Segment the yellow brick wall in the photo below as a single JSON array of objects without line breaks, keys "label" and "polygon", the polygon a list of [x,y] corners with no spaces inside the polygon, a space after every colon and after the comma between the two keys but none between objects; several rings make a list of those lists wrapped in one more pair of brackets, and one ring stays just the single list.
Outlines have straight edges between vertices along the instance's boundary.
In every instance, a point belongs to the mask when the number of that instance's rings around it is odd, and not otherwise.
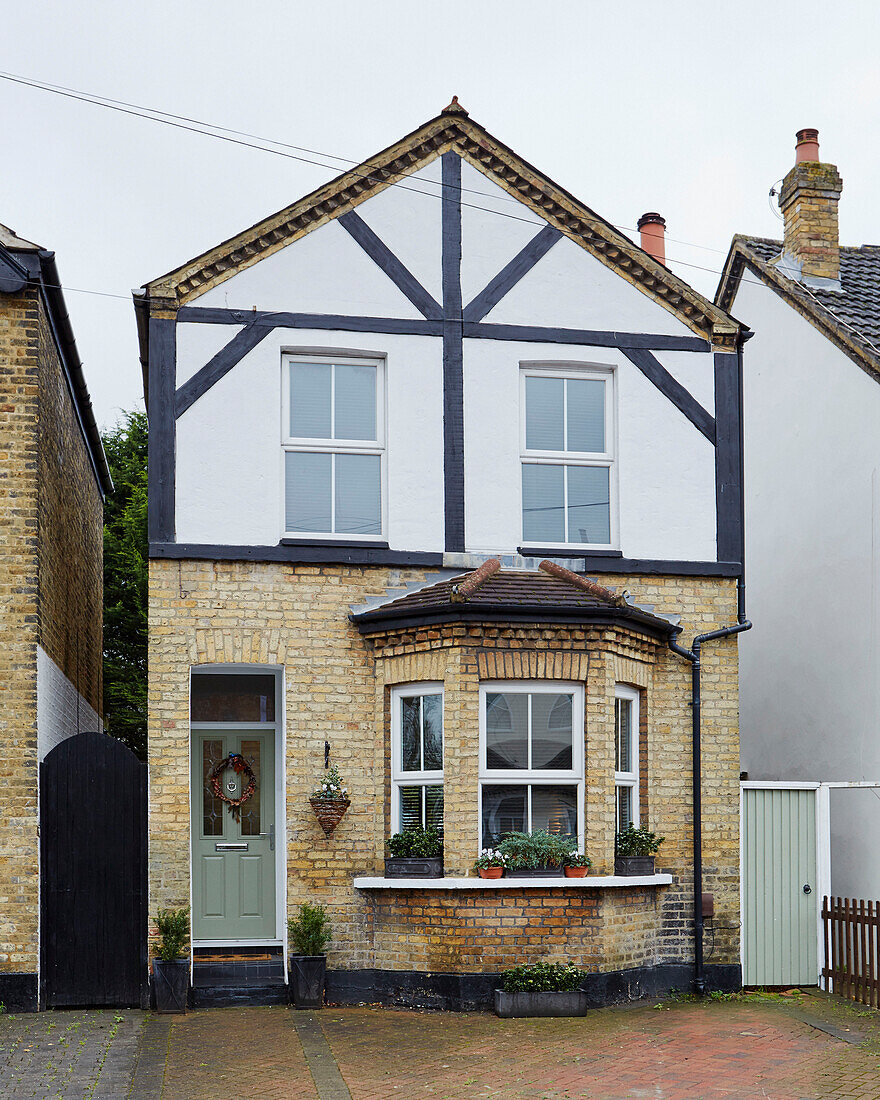
[{"label": "yellow brick wall", "polygon": [[[348,608],[396,586],[426,577],[425,571],[369,567],[153,560],[150,572],[150,909],[189,903],[189,674],[193,665],[240,662],[274,666],[284,670],[286,723],[287,901],[291,910],[303,900],[323,902],[330,910],[334,931],[330,967],[418,969],[443,957],[445,970],[491,970],[501,956],[512,958],[516,934],[494,951],[488,925],[479,932],[470,921],[510,920],[510,930],[551,919],[546,941],[523,939],[523,953],[575,958],[600,970],[686,959],[690,956],[690,665],[657,644],[620,630],[457,626],[363,639],[348,618]],[[380,874],[389,813],[389,686],[415,680],[444,681],[445,873],[467,874],[478,847],[478,696],[480,680],[502,677],[576,679],[586,684],[586,845],[597,873],[612,871],[614,838],[613,703],[615,681],[632,682],[644,692],[651,828],[668,837],[657,864],[676,878],[669,888],[561,892],[515,891],[505,902],[482,892],[355,892],[352,877]],[[716,894],[716,948],[708,962],[738,962],[738,740],[736,641],[708,644],[704,654],[704,842],[707,889]],[[683,617],[685,644],[696,633],[734,622],[736,610],[735,582],[708,578],[609,576],[599,580],[629,590],[634,600]],[[349,788],[352,806],[330,839],[324,836],[306,801],[322,767],[325,738]],[[449,924],[442,945],[431,940],[442,913]]]},{"label": "yellow brick wall", "polygon": [[28,288],[19,295],[0,295],[0,692],[0,789],[4,793],[0,818],[0,972],[36,973],[38,964],[37,645],[41,645],[98,711],[100,707],[102,592],[101,566],[102,502],[37,290]]}]

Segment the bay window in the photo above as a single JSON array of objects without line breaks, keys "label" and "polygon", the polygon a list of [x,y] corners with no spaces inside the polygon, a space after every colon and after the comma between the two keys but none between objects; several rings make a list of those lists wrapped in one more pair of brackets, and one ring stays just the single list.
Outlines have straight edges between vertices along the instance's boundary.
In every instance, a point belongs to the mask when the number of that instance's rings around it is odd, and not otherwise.
[{"label": "bay window", "polygon": [[480,688],[480,847],[495,847],[505,833],[543,831],[579,838],[583,837],[584,768],[583,743],[584,734],[583,687],[555,682],[488,683]]},{"label": "bay window", "polygon": [[617,831],[623,831],[630,825],[638,826],[639,822],[639,766],[638,753],[639,731],[639,693],[637,689],[618,684],[615,694],[615,766],[616,822]]},{"label": "bay window", "polygon": [[284,533],[296,536],[334,536],[342,539],[377,538],[383,534],[382,470],[384,439],[381,362],[357,358],[307,358],[299,356],[285,359],[283,373],[283,425]]},{"label": "bay window", "polygon": [[393,688],[391,701],[392,777],[391,832],[395,833],[414,826],[435,827],[443,834],[443,692],[440,684],[419,684],[413,686]]},{"label": "bay window", "polygon": [[611,373],[588,372],[574,367],[546,368],[523,368],[522,373],[523,440],[521,453],[523,542],[544,546],[576,545],[587,547],[604,547],[612,544],[614,462]]}]

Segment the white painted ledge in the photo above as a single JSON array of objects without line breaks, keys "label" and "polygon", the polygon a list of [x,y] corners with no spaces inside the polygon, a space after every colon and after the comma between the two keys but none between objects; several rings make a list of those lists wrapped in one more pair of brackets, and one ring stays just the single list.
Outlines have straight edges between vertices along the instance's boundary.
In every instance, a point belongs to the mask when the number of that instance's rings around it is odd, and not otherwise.
[{"label": "white painted ledge", "polygon": [[641,876],[587,876],[580,878],[550,877],[483,879],[476,877],[412,878],[354,877],[353,882],[354,889],[365,890],[414,890],[429,891],[452,890],[466,891],[481,890],[538,889],[598,889],[669,885],[673,882],[672,874],[661,874]]}]

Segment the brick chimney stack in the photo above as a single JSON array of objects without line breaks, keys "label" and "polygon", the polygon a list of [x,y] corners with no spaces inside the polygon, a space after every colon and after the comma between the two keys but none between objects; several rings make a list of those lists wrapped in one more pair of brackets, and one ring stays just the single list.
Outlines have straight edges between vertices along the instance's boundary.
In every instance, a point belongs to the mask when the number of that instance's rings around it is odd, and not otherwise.
[{"label": "brick chimney stack", "polygon": [[797,133],[796,162],[784,179],[779,197],[779,206],[784,218],[784,241],[782,265],[792,277],[822,285],[839,284],[839,249],[838,204],[842,189],[842,180],[835,165],[819,162],[818,130],[805,128]]}]

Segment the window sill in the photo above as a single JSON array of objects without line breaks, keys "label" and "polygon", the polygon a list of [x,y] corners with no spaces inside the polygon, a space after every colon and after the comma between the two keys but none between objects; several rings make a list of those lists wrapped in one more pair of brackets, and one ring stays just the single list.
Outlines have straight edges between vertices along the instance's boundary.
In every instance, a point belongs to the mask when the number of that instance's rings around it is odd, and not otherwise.
[{"label": "window sill", "polygon": [[374,540],[367,539],[323,538],[318,537],[314,538],[282,537],[280,541],[280,546],[303,547],[332,547],[354,549],[389,549],[389,543],[378,538]]},{"label": "window sill", "polygon": [[553,877],[484,879],[477,877],[413,878],[356,877],[352,880],[354,888],[360,890],[389,890],[398,889],[430,891],[449,890],[467,891],[478,890],[543,889],[599,889],[670,885],[673,879],[671,874],[660,873],[652,875],[639,876],[595,875],[578,878]]}]

